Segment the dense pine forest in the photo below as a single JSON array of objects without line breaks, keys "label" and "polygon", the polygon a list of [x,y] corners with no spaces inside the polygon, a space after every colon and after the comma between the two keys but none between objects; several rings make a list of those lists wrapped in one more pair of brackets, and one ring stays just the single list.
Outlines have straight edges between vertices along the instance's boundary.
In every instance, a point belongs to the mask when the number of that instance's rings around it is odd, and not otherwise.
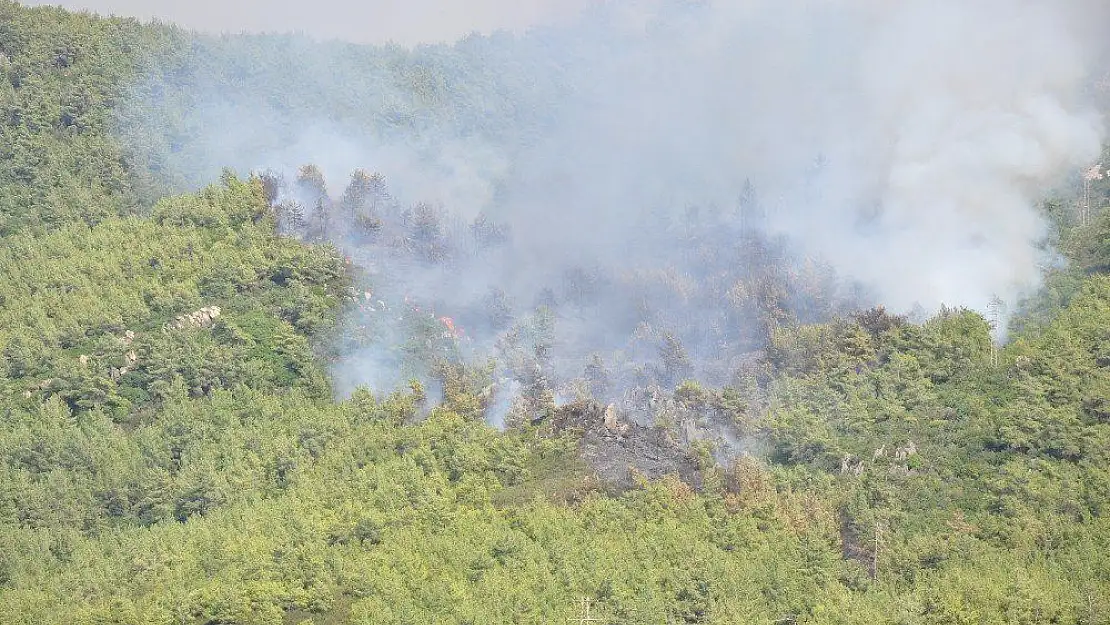
[{"label": "dense pine forest", "polygon": [[[457,275],[477,272],[515,236],[500,214],[453,215],[437,203],[410,203],[367,163],[337,179],[315,162],[253,163],[251,157],[295,140],[298,109],[323,109],[364,137],[408,137],[421,156],[447,141],[531,145],[553,122],[543,103],[558,100],[571,81],[554,67],[539,81],[530,73],[548,40],[514,43],[501,34],[418,48],[358,46],[286,36],[204,36],[166,26],[0,2],[0,623],[255,624],[566,623],[588,616],[598,623],[1110,623],[1110,171],[1078,172],[1042,202],[1060,262],[1045,268],[1042,288],[998,315],[956,307],[916,317],[886,310],[872,293],[759,226],[759,185],[748,185],[736,207],[688,207],[678,221],[644,209],[631,223],[655,249],[682,248],[684,255],[637,272],[583,264],[523,287],[452,290]],[[228,106],[259,106],[258,126],[220,146],[202,139],[202,96],[225,89]],[[605,318],[604,339],[576,329]]]}]

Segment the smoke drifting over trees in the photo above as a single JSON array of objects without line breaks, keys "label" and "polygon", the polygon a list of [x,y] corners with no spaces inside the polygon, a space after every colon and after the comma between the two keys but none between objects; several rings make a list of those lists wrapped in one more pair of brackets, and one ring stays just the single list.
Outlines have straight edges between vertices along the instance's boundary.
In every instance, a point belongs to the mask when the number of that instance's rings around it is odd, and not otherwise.
[{"label": "smoke drifting over trees", "polygon": [[501,0],[408,0],[404,2],[389,1],[321,0],[312,3],[276,2],[269,0],[234,0],[230,2],[199,0],[180,2],[173,0],[30,0],[29,5],[56,4],[72,9],[139,18],[169,21],[185,27],[213,33],[260,32],[301,32],[315,37],[365,43],[395,42],[405,44],[441,42],[455,39],[474,31],[487,33],[499,29],[520,30],[538,23],[569,18],[585,5],[583,0],[519,0],[511,3]]},{"label": "smoke drifting over trees", "polygon": [[[557,311],[560,340],[550,363],[531,363],[565,382],[597,351],[645,365],[628,338],[648,332],[655,357],[671,337],[693,353],[694,370],[711,378],[728,374],[734,357],[759,346],[773,324],[826,315],[871,302],[899,311],[963,305],[985,311],[993,299],[1011,302],[1039,281],[1039,264],[1053,262],[1038,204],[1042,194],[1098,155],[1104,124],[1089,99],[1095,41],[1088,27],[1106,13],[1092,2],[1002,1],[821,2],[781,3],[760,0],[742,3],[679,2],[597,5],[570,23],[534,29],[525,36],[470,37],[452,46],[368,49],[298,39],[218,40],[156,63],[156,79],[138,86],[121,122],[137,155],[169,151],[168,173],[183,187],[209,179],[223,166],[280,172],[292,183],[301,164],[313,163],[318,184],[307,198],[304,179],[282,191],[288,227],[304,236],[334,241],[375,274],[383,306],[396,306],[385,295],[468,321],[471,338],[489,348],[545,307]],[[377,353],[341,371],[340,379],[373,380]],[[351,172],[362,167],[374,190],[349,187],[360,199],[339,195]],[[204,67],[210,55],[232,58],[229,70]],[[506,241],[482,242],[482,235],[502,234]]]},{"label": "smoke drifting over trees", "polygon": [[[626,623],[1110,623],[1110,292],[1110,141],[1094,156],[1101,123],[1087,99],[1110,112],[1107,64],[1088,64],[1093,32],[1110,24],[1096,3],[976,2],[609,3],[568,24],[412,49],[315,42],[300,36],[213,36],[0,1],[0,446],[0,623],[560,623],[585,619]],[[1022,302],[1012,295],[1041,276],[1045,284]],[[917,302],[925,320],[898,314]]]}]

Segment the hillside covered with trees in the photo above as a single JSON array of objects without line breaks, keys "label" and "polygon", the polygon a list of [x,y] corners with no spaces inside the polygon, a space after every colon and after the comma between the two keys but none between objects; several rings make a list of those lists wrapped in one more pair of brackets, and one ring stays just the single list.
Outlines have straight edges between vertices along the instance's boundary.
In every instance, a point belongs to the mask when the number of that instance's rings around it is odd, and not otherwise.
[{"label": "hillside covered with trees", "polygon": [[[526,146],[549,122],[541,105],[567,88],[556,67],[540,82],[522,69],[545,43],[475,36],[451,46],[362,47],[277,36],[220,37],[0,1],[0,623],[269,624],[562,623],[588,615],[600,623],[1110,624],[1110,171],[1085,183],[1082,172],[1043,204],[1062,263],[1047,270],[1042,290],[1014,307],[1004,346],[989,315],[949,308],[920,320],[892,313],[786,241],[750,230],[756,191],[736,209],[690,208],[681,222],[637,214],[651,241],[689,251],[679,261],[640,273],[581,269],[520,290],[536,298],[518,303],[496,289],[410,302],[402,286],[419,278],[448,290],[440,272],[475,271],[514,234],[488,214],[457,221],[432,204],[406,204],[370,171],[328,181],[312,162],[284,178],[275,171],[211,171],[192,94],[220,85],[269,111],[322,107],[374,137],[410,136],[422,154],[447,136]],[[396,390],[370,389],[338,377],[385,336],[393,347],[384,362],[397,367]],[[289,139],[295,129],[262,122],[268,131],[234,143],[226,164]],[[595,314],[612,320],[608,341],[573,343],[560,332]],[[498,409],[498,391],[516,387],[515,403]],[[336,64],[305,75],[317,58]]]}]

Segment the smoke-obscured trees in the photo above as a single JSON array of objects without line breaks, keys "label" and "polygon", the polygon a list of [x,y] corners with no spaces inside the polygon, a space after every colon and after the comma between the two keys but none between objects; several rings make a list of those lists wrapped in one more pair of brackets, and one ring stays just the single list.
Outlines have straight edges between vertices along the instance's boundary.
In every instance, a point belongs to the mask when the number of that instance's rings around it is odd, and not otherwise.
[{"label": "smoke-obscured trees", "polygon": [[[582,598],[601,622],[1086,623],[1108,620],[1110,480],[1110,279],[1103,273],[1105,224],[1071,225],[1062,250],[1090,249],[1090,264],[1054,273],[1030,323],[993,349],[990,323],[977,313],[953,308],[921,324],[878,310],[843,317],[853,297],[819,287],[825,272],[765,233],[742,237],[727,209],[627,206],[620,222],[649,253],[558,261],[544,273],[515,251],[530,232],[505,228],[492,211],[467,228],[450,201],[447,221],[419,226],[400,217],[415,204],[386,201],[379,235],[360,237],[317,169],[279,194],[280,178],[243,181],[229,174],[216,186],[122,218],[152,189],[183,184],[183,167],[211,182],[221,170],[202,171],[225,154],[196,134],[195,109],[148,108],[125,131],[130,152],[104,131],[138,53],[171,61],[139,94],[179,104],[199,71],[230,77],[217,92],[249,101],[254,120],[274,119],[256,108],[261,92],[303,112],[311,101],[377,123],[453,124],[493,135],[518,131],[534,108],[437,75],[413,76],[412,89],[424,89],[423,110],[403,93],[371,113],[356,95],[382,78],[364,66],[419,61],[434,75],[465,54],[513,94],[530,89],[503,40],[472,37],[453,52],[345,49],[334,68],[290,37],[204,40],[167,28],[0,2],[0,147],[0,619],[31,623],[110,622],[565,622],[583,617]],[[450,253],[431,257],[405,241],[424,237]],[[500,432],[482,422],[494,412],[523,427]],[[576,431],[584,428],[598,446],[586,457]],[[310,72],[281,63],[302,52]],[[989,16],[1004,25],[1025,4]],[[395,376],[343,379],[351,371]],[[1074,215],[1074,194],[1058,204]]]},{"label": "smoke-obscured trees", "polygon": [[[331,199],[319,167],[302,166],[293,189],[278,192],[277,211],[283,230],[314,241],[324,236],[374,276],[365,287],[377,294],[364,303],[361,324],[375,327],[382,339],[395,340],[398,331],[385,309],[424,309],[431,319],[446,318],[474,358],[518,332],[520,323],[539,315],[561,320],[555,340],[528,359],[505,363],[502,372],[538,399],[549,388],[571,396],[590,358],[599,358],[611,369],[616,393],[643,384],[672,388],[691,376],[722,384],[732,378],[737,361],[765,345],[773,330],[826,319],[857,304],[828,266],[795,257],[785,242],[764,235],[751,220],[738,231],[729,210],[689,206],[680,221],[644,210],[627,228],[646,237],[643,246],[682,250],[625,263],[603,258],[552,266],[532,265],[527,242],[517,242],[510,227],[482,212],[467,224],[448,206],[423,202],[405,206],[393,198],[382,175],[357,170],[339,199]],[[295,222],[297,206],[316,205],[299,227]],[[750,186],[739,210],[752,212],[755,190]]]}]

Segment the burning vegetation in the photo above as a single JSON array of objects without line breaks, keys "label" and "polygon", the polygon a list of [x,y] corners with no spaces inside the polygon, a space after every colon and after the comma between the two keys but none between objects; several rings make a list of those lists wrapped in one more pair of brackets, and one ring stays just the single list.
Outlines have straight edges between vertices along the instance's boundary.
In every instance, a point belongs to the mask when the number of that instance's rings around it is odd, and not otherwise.
[{"label": "burning vegetation", "polygon": [[[528,266],[526,245],[515,241],[511,226],[483,213],[468,222],[448,208],[421,203],[406,206],[391,195],[383,175],[357,170],[341,193],[331,194],[318,167],[302,166],[292,181],[273,171],[259,176],[281,232],[306,241],[334,244],[346,256],[358,278],[345,328],[338,336],[333,367],[342,394],[364,384],[383,394],[416,379],[433,391],[452,384],[441,376],[459,366],[484,372],[476,382],[486,422],[503,428],[544,422],[556,414],[578,414],[584,428],[583,453],[606,476],[621,480],[614,468],[626,463],[649,475],[662,475],[664,465],[690,475],[690,461],[702,446],[724,460],[756,445],[732,418],[682,394],[697,379],[711,387],[737,386],[770,342],[774,328],[825,320],[863,306],[865,295],[859,287],[840,281],[832,269],[802,256],[761,229],[763,208],[755,188],[749,183],[733,208],[690,207],[679,221],[647,212],[636,218],[637,246],[668,251],[630,265],[602,257],[551,267]],[[613,436],[592,436],[609,431],[593,416],[597,408],[628,430]]]}]

